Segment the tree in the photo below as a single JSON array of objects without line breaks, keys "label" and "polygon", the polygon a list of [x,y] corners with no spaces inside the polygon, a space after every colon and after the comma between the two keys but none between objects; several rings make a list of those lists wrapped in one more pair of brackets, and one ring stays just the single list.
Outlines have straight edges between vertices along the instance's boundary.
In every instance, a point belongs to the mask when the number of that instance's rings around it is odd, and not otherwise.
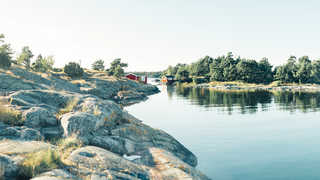
[{"label": "tree", "polygon": [[22,52],[18,58],[17,60],[19,64],[23,64],[28,70],[30,68],[31,60],[31,59],[34,55],[33,56],[32,52],[28,46],[26,46],[22,48]]},{"label": "tree", "polygon": [[222,68],[220,64],[221,64],[222,58],[218,57],[219,58],[214,59],[211,65],[210,66],[210,75],[211,75],[210,79],[213,81],[222,81],[224,80],[223,71],[223,66]]},{"label": "tree", "polygon": [[107,69],[107,71],[108,75],[112,76],[116,76],[115,75],[116,72],[118,77],[120,74],[121,76],[125,73],[120,73],[125,71],[124,70],[123,68],[128,67],[128,64],[126,63],[122,63],[120,58],[116,59],[111,62],[111,65],[109,69]]},{"label": "tree", "polygon": [[258,65],[259,69],[257,82],[266,83],[271,83],[273,81],[273,77],[272,66],[269,62],[267,58],[261,58],[263,59],[259,61]]},{"label": "tree", "polygon": [[320,59],[318,60],[316,60],[312,62],[312,68],[311,73],[312,81],[316,83],[320,83]]},{"label": "tree", "polygon": [[84,71],[78,63],[74,62],[71,62],[67,64],[64,67],[64,72],[69,76],[73,78],[76,77],[81,77],[83,75]]},{"label": "tree", "polygon": [[190,70],[190,74],[194,76],[205,76],[209,74],[210,72],[210,65],[213,61],[214,60],[210,57],[208,56],[204,56],[206,57],[202,58],[196,62],[191,64]]},{"label": "tree", "polygon": [[304,56],[300,58],[299,57],[299,62],[297,68],[297,72],[296,70],[295,76],[299,83],[309,83],[311,79],[312,68],[311,61],[308,56]]},{"label": "tree", "polygon": [[166,71],[165,69],[165,75],[175,75],[174,70],[174,68],[170,65],[167,69]]},{"label": "tree", "polygon": [[6,44],[4,40],[5,36],[2,34],[0,34],[0,68],[9,68],[11,65],[11,57],[12,51],[10,45],[11,44]]},{"label": "tree", "polygon": [[43,58],[41,54],[39,54],[36,60],[32,65],[32,69],[35,71],[42,72],[46,72],[50,70],[52,70],[54,64],[54,60],[53,56],[44,57]]},{"label": "tree", "polygon": [[298,82],[297,78],[297,70],[298,68],[296,64],[296,57],[294,56],[290,56],[288,60],[287,59],[287,63],[281,66],[278,66],[275,70],[274,80],[277,80],[288,83],[297,82]]},{"label": "tree", "polygon": [[119,78],[123,76],[124,76],[124,69],[119,65],[118,64],[114,71],[114,75],[113,73],[114,76]]},{"label": "tree", "polygon": [[258,63],[254,60],[252,60],[242,59],[237,65],[238,79],[248,83],[259,83],[258,80],[258,79],[259,73],[258,75],[259,70]]},{"label": "tree", "polygon": [[181,66],[178,70],[175,76],[175,79],[183,82],[188,80],[189,78],[189,72],[185,66]]},{"label": "tree", "polygon": [[100,60],[96,60],[92,65],[92,69],[99,71],[103,71],[105,69],[104,62],[102,59],[98,59]]}]

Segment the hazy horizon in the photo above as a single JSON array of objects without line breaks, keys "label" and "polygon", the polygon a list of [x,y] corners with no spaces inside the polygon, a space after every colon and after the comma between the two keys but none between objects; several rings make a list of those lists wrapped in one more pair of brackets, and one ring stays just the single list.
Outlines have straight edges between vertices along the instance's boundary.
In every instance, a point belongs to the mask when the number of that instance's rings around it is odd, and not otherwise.
[{"label": "hazy horizon", "polygon": [[320,25],[316,22],[320,17],[318,9],[320,2],[314,0],[304,1],[290,0],[277,1],[273,0],[265,1],[241,0],[211,1],[207,0],[199,1],[184,1],[180,0],[172,1],[151,1],[143,0],[131,1],[127,0],[111,1],[98,0],[90,1],[35,0],[31,1],[3,0],[1,4],[0,18],[1,22],[0,30],[6,37],[6,42],[10,43],[16,53],[20,53],[23,46],[29,46],[35,55],[54,55],[56,62],[55,66],[61,66],[70,61],[77,61],[81,59],[83,66],[89,67],[93,61],[100,58],[105,60],[107,67],[114,58],[120,58],[129,64],[127,71],[157,71],[179,63],[190,63],[207,55],[215,57],[231,52],[242,57],[259,60],[264,57],[268,58],[273,65],[278,65],[284,62],[291,55],[299,56],[307,55],[312,59],[320,59],[318,43],[320,39]]}]

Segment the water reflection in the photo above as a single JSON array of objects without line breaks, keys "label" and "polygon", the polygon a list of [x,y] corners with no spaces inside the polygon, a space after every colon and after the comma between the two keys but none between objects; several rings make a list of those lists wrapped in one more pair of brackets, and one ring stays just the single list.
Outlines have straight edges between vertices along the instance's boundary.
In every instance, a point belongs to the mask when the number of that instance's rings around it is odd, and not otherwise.
[{"label": "water reflection", "polygon": [[242,114],[250,113],[255,113],[258,111],[267,111],[271,108],[278,108],[276,109],[292,112],[294,112],[298,110],[303,112],[318,111],[320,106],[320,93],[306,92],[301,92],[279,91],[275,92],[265,91],[224,91],[202,88],[188,88],[180,86],[174,87],[168,87],[167,90],[168,97],[171,99],[175,95],[184,99],[188,100],[193,104],[201,106],[208,110],[212,110],[212,107],[221,107],[214,109],[221,112],[227,112],[229,115],[236,111]]}]

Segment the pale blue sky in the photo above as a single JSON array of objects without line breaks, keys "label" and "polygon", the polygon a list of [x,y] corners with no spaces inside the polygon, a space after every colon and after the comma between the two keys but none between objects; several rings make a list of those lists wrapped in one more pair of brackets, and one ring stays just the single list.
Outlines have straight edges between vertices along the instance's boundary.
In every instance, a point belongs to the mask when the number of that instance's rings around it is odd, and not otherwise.
[{"label": "pale blue sky", "polygon": [[82,60],[82,65],[89,67],[95,59],[102,58],[109,64],[112,59],[120,57],[129,64],[128,70],[164,70],[169,64],[174,65],[178,63],[190,63],[206,55],[215,57],[231,51],[236,55],[243,57],[259,59],[263,57],[268,57],[272,64],[281,64],[291,55],[301,56],[308,55],[312,58],[320,59],[320,9],[320,1],[313,0],[187,0],[51,0],[0,0],[0,33],[4,33],[16,52],[20,53],[22,46],[29,45],[35,54],[54,55],[56,59],[56,65],[61,66],[69,61]]}]

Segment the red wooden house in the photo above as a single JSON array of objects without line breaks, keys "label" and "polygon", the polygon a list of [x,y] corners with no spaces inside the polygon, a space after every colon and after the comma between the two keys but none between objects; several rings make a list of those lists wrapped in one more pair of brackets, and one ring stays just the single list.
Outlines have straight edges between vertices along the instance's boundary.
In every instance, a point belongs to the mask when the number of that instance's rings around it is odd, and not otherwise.
[{"label": "red wooden house", "polygon": [[133,80],[139,81],[143,80],[144,83],[147,84],[147,76],[146,76],[142,79],[141,77],[131,73],[125,76],[128,77],[126,78]]},{"label": "red wooden house", "polygon": [[126,75],[127,78],[133,80],[139,80],[139,76],[138,76],[134,74],[130,73],[131,74]]}]

